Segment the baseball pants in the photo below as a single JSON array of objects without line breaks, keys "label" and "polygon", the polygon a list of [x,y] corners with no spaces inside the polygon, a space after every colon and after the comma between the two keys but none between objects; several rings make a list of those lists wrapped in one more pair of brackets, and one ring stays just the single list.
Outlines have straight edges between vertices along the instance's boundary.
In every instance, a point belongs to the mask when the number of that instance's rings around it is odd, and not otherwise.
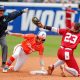
[{"label": "baseball pants", "polygon": [[23,50],[22,46],[20,44],[18,45],[14,48],[13,55],[12,55],[16,60],[15,66],[14,67],[14,71],[19,71],[20,69],[26,61],[27,57],[28,57],[24,51]]},{"label": "baseball pants", "polygon": [[64,61],[64,62],[69,66],[65,68],[66,70],[67,71],[75,76],[79,74],[79,68],[77,63],[73,55],[73,50],[71,50],[64,48],[60,48],[58,51],[58,57],[61,61],[59,63]]},{"label": "baseball pants", "polygon": [[7,48],[6,36],[2,36],[0,39],[0,43],[2,51],[2,64],[4,62],[5,63],[7,59],[8,47]]}]

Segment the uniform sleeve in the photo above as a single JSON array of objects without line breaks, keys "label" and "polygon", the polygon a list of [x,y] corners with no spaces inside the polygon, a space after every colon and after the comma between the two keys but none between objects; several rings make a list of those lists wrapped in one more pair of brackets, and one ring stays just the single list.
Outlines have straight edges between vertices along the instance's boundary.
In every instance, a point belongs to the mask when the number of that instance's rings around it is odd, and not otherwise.
[{"label": "uniform sleeve", "polygon": [[21,11],[15,11],[11,13],[8,14],[7,18],[7,22],[8,22],[12,20],[13,20],[19,16],[23,13],[22,9]]},{"label": "uniform sleeve", "polygon": [[44,46],[42,46],[44,45],[40,46],[39,51],[39,55],[43,55],[44,50]]},{"label": "uniform sleeve", "polygon": [[60,35],[64,35],[67,31],[66,29],[59,29],[59,33]]},{"label": "uniform sleeve", "polygon": [[75,13],[76,11],[75,10],[71,10],[71,12]]},{"label": "uniform sleeve", "polygon": [[70,9],[72,10],[66,9],[67,12],[72,13],[76,13],[77,11]]}]

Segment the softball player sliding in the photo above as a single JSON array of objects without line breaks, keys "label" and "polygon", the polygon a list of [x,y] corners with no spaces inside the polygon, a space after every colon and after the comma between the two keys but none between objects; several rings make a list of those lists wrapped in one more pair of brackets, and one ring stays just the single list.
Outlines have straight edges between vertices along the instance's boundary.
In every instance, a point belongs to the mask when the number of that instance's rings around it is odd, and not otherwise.
[{"label": "softball player sliding", "polygon": [[17,45],[14,49],[13,54],[9,59],[6,64],[5,68],[3,68],[3,72],[7,72],[9,68],[9,67],[13,62],[16,58],[16,63],[13,69],[15,71],[19,71],[21,67],[22,67],[26,60],[29,54],[31,54],[33,52],[38,51],[40,56],[40,65],[43,70],[44,68],[44,64],[43,55],[44,47],[43,43],[45,42],[46,37],[46,33],[43,31],[41,31],[37,34],[39,35],[31,34],[26,34],[14,33],[8,32],[9,35],[20,37],[24,38],[24,42],[23,40],[22,43]]}]

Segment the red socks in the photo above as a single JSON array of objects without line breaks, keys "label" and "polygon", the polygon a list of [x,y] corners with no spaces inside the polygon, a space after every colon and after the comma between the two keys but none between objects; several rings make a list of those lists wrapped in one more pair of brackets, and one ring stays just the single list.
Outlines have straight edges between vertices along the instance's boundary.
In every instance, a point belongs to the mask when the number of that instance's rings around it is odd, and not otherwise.
[{"label": "red socks", "polygon": [[15,59],[12,55],[6,63],[7,66],[10,66],[12,64]]}]

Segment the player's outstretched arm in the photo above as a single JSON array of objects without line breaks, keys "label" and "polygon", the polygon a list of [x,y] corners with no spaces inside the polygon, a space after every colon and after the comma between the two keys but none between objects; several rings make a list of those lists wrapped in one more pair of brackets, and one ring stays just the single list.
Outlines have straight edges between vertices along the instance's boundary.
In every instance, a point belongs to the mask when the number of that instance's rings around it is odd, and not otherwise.
[{"label": "player's outstretched arm", "polygon": [[15,19],[19,16],[23,14],[23,13],[27,13],[29,11],[28,8],[26,8],[22,10],[13,11],[15,12],[9,13],[9,14],[6,21],[8,22]]},{"label": "player's outstretched arm", "polygon": [[44,66],[45,66],[44,60],[43,57],[44,59],[43,55],[40,55],[40,66],[41,70],[45,70]]},{"label": "player's outstretched arm", "polygon": [[18,33],[14,33],[7,30],[4,32],[9,35],[19,37],[23,37],[24,35],[25,34]]},{"label": "player's outstretched arm", "polygon": [[58,28],[53,27],[49,26],[44,26],[37,17],[33,17],[32,20],[33,23],[40,28],[46,29],[54,32],[58,32]]}]

